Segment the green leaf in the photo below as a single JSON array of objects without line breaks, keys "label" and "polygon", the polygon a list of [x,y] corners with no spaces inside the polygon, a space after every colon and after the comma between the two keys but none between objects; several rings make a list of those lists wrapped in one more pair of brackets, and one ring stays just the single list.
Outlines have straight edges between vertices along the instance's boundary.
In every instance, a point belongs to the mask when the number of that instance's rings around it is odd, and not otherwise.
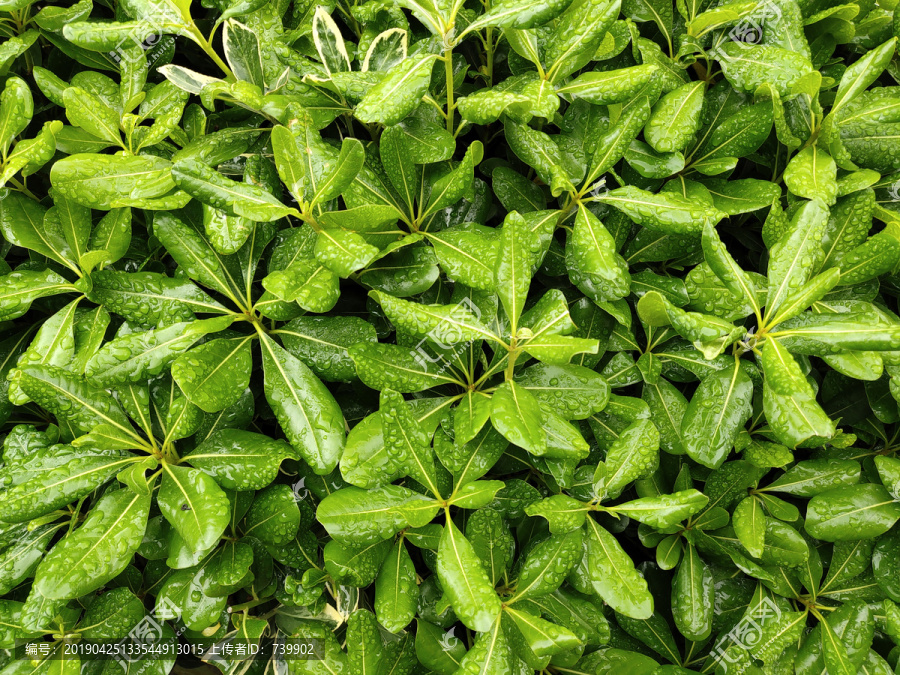
[{"label": "green leaf", "polygon": [[295,457],[295,452],[288,444],[280,440],[274,440],[262,434],[236,429],[220,429],[209,436],[192,451],[183,456],[183,460],[211,475],[216,482],[225,489],[239,491],[260,490],[273,481],[283,460]]},{"label": "green leaf", "polygon": [[474,22],[468,26],[467,32],[490,26],[505,28],[528,29],[536,27],[548,22],[557,16],[570,4],[571,0],[553,0],[553,2],[543,2],[536,0],[508,0],[496,4]]},{"label": "green leaf", "polygon": [[[154,218],[153,228],[154,234],[187,275],[208,287],[232,298],[241,293],[238,272],[229,260],[220,256],[201,233],[203,227],[196,218],[196,212],[183,211],[177,215],[163,211]],[[167,282],[160,280],[164,286],[171,286]],[[147,277],[141,277],[142,282]]]},{"label": "green leaf", "polygon": [[886,42],[868,52],[865,56],[859,59],[845,70],[840,81],[833,105],[832,111],[836,112],[853,100],[878,78],[892,57],[897,43],[897,38],[891,38]]},{"label": "green leaf", "polygon": [[424,53],[407,58],[389,70],[386,77],[368,91],[356,108],[355,117],[365,123],[377,122],[388,126],[398,123],[418,105],[422,96],[427,92],[436,55]]},{"label": "green leaf", "polygon": [[[43,323],[29,346],[19,357],[16,366],[20,367],[31,364],[44,364],[62,367],[70,365],[75,355],[75,342],[74,327],[76,310],[80,300],[74,300]],[[9,382],[8,400],[15,405],[23,405],[29,402],[28,396],[22,392],[14,382]]]},{"label": "green leaf", "polygon": [[18,318],[27,312],[33,301],[39,298],[74,290],[74,286],[61,276],[49,269],[38,272],[27,270],[13,273],[0,277],[0,315],[5,321]]},{"label": "green leaf", "polygon": [[[103,252],[103,264],[111,264],[121,259],[127,252],[131,242],[132,233],[131,220],[131,209],[127,207],[110,210],[100,221],[94,229],[90,239],[90,251],[86,256],[94,252]],[[86,272],[90,270],[83,260],[82,264]]]},{"label": "green leaf", "polygon": [[763,369],[766,377],[763,394],[766,417],[779,440],[790,447],[794,447],[812,437],[830,438],[835,432],[835,424],[822,409],[815,399],[815,393],[790,353],[775,338],[770,338],[763,349]]},{"label": "green leaf", "polygon": [[781,476],[767,486],[767,490],[786,493],[803,497],[811,497],[841,486],[858,484],[860,480],[861,470],[859,463],[853,460],[831,459],[802,460],[793,466]]},{"label": "green leaf", "polygon": [[551,82],[557,82],[586,65],[597,50],[606,33],[619,13],[621,3],[617,0],[581,0],[572,3],[557,21],[552,34],[545,49],[544,61],[552,65],[549,71]]},{"label": "green leaf", "polygon": [[690,157],[692,165],[699,171],[707,175],[714,175],[728,170],[736,165],[736,157],[743,156],[758,149],[769,135],[773,122],[773,110],[769,103],[765,101],[730,111],[730,115],[703,136],[704,142]]},{"label": "green leaf", "polygon": [[647,228],[671,234],[682,234],[699,233],[707,223],[714,225],[727,215],[710,205],[700,204],[674,194],[665,192],[656,195],[633,186],[625,186],[611,191],[601,196],[600,200],[609,204],[629,216],[634,222]]},{"label": "green leaf", "polygon": [[327,172],[316,186],[316,193],[311,201],[313,205],[330,201],[347,190],[361,169],[365,159],[365,152],[361,141],[346,137],[342,143],[340,153],[335,162],[333,168],[326,165]]},{"label": "green leaf", "polygon": [[509,442],[519,446],[537,455],[543,455],[547,448],[547,437],[542,426],[542,415],[538,401],[529,391],[514,381],[505,382],[493,393],[491,409],[491,420],[493,425]]},{"label": "green leaf", "polygon": [[54,163],[50,175],[54,189],[65,198],[88,207],[107,210],[130,205],[130,201],[153,199],[165,195],[175,188],[174,168],[170,160],[149,155],[107,155],[84,153],[71,155]]},{"label": "green leaf", "polygon": [[92,387],[73,374],[60,368],[46,365],[28,365],[11,372],[10,377],[30,398],[69,424],[77,433],[86,433],[101,425],[108,427],[113,430],[118,438],[135,443],[134,447],[142,447],[145,443],[133,430],[127,418],[114,398],[105,391]]},{"label": "green leaf", "polygon": [[766,523],[762,502],[754,496],[750,496],[743,499],[735,508],[732,519],[734,529],[741,543],[754,558],[761,558],[763,554],[765,545]]},{"label": "green leaf", "polygon": [[351,673],[358,673],[362,675],[379,672],[384,659],[384,646],[375,615],[367,609],[356,609],[350,616],[347,622],[347,634],[348,653],[347,664]]},{"label": "green leaf", "polygon": [[768,267],[768,277],[769,283],[766,304],[767,315],[773,315],[790,294],[807,282],[822,256],[821,242],[828,219],[828,210],[820,202],[810,201],[802,204],[793,217],[788,230],[771,249]]},{"label": "green leaf", "polygon": [[888,491],[897,499],[900,499],[897,494],[900,494],[900,462],[897,458],[885,456],[877,456],[874,461],[883,484]]},{"label": "green leaf", "polygon": [[450,171],[436,180],[431,187],[428,202],[421,217],[426,218],[451,206],[464,197],[472,194],[474,175],[474,166],[480,162],[483,156],[483,146],[479,141],[475,141],[469,146],[462,161]]},{"label": "green leaf", "polygon": [[157,500],[162,513],[188,546],[196,550],[207,550],[217,542],[229,523],[229,504],[227,496],[213,479],[203,471],[186,467],[172,466],[164,463],[162,481]]},{"label": "green leaf", "polygon": [[576,365],[564,365],[534,364],[517,376],[516,384],[533,395],[538,401],[566,419],[585,419],[605,408],[610,397],[610,387],[602,376],[588,368]]},{"label": "green leaf", "polygon": [[12,75],[5,82],[3,91],[0,95],[0,149],[3,155],[7,153],[13,139],[25,130],[33,115],[34,110],[33,99],[29,87],[23,79]]},{"label": "green leaf", "polygon": [[[603,471],[595,475],[595,482],[599,498],[616,498],[626,486],[634,480],[648,476],[656,469],[659,463],[659,451],[660,435],[652,421],[646,419],[637,419],[622,430],[607,452]],[[597,477],[602,473],[602,480],[598,482]]]},{"label": "green leaf", "polygon": [[420,349],[403,347],[398,345],[364,342],[351,346],[348,352],[356,367],[360,380],[372,389],[382,389],[389,388],[402,393],[408,393],[420,391],[443,384],[457,382],[456,378],[446,372],[444,368]]},{"label": "green leaf", "polygon": [[165,371],[175,359],[207,334],[227,328],[233,321],[234,317],[224,316],[200,321],[175,323],[167,327],[141,333],[134,333],[117,338],[104,345],[87,363],[85,373],[87,378],[99,386],[106,386],[142,382]]},{"label": "green leaf", "polygon": [[601,302],[620,299],[630,292],[630,280],[626,263],[616,252],[615,241],[600,221],[584,206],[580,204],[575,220],[574,228],[566,247],[566,264],[571,281],[587,296],[593,300]]},{"label": "green leaf", "polygon": [[611,170],[618,161],[629,153],[640,130],[645,124],[651,113],[649,106],[649,99],[644,96],[640,96],[635,99],[602,137],[598,139],[596,145],[597,149],[591,159],[588,174],[585,180],[587,186],[603,187],[605,180],[594,182],[598,177]]},{"label": "green leaf", "polygon": [[207,236],[214,249],[221,254],[230,254],[235,252],[243,245],[250,233],[252,225],[248,219],[240,216],[233,216],[205,204],[203,204],[203,214],[204,228]]},{"label": "green leaf", "polygon": [[537,244],[535,235],[529,230],[525,221],[519,214],[513,212],[507,216],[500,234],[497,257],[494,268],[494,284],[511,325],[511,333],[515,335],[529,289],[531,276],[531,263]]},{"label": "green leaf", "polygon": [[533,654],[538,657],[557,654],[580,646],[581,642],[575,634],[563,627],[522,611],[507,607],[504,611],[506,616],[510,618]]},{"label": "green leaf", "polygon": [[296,210],[284,205],[263,188],[250,184],[232,181],[208,166],[196,160],[183,158],[171,167],[171,176],[180,188],[203,203],[223,211],[231,216],[241,216],[257,221],[270,222],[291,214],[300,216]]},{"label": "green leaf", "polygon": [[575,96],[595,105],[607,105],[626,102],[633,99],[640,93],[659,69],[655,64],[644,64],[636,66],[608,71],[596,71],[583,73],[561,87],[556,91],[560,94],[568,94]]},{"label": "green leaf", "polygon": [[478,290],[491,291],[494,287],[494,263],[497,257],[498,243],[493,231],[485,229],[455,229],[451,228],[429,235],[429,239],[433,245],[435,254],[441,267],[450,278]]},{"label": "green leaf", "polygon": [[93,507],[82,525],[57,543],[43,559],[35,572],[34,588],[45,597],[55,599],[67,599],[81,597],[105,585],[125,569],[142,540],[150,507],[150,495],[138,495],[127,489],[121,489],[104,495]]},{"label": "green leaf", "polygon": [[447,598],[460,620],[469,628],[481,632],[487,632],[497,620],[501,609],[501,604],[471,544],[453,523],[448,519],[441,538],[437,556],[437,573]]},{"label": "green leaf", "polygon": [[590,581],[594,592],[616,611],[634,619],[646,619],[653,614],[653,598],[648,589],[647,583],[635,568],[631,559],[613,536],[593,519],[589,517],[586,524],[587,552],[587,563]]},{"label": "green leaf", "polygon": [[558,588],[573,567],[579,563],[584,555],[583,534],[579,528],[570,532],[552,535],[530,551],[521,568],[518,579],[516,598],[531,598],[550,594]]},{"label": "green leaf", "polygon": [[226,309],[187,279],[172,279],[159,273],[147,272],[128,273],[109,270],[98,270],[91,275],[93,286],[89,294],[89,299],[126,318],[138,325],[156,325],[192,319],[195,312],[202,313],[221,313]]},{"label": "green leaf", "polygon": [[391,457],[397,458],[409,474],[429,489],[436,498],[440,498],[441,494],[437,484],[433,450],[430,446],[428,434],[424,431],[414,417],[412,412],[400,394],[389,389],[381,391],[379,412],[381,416],[383,438],[386,453]]},{"label": "green leaf", "polygon": [[499,618],[485,631],[480,633],[472,646],[460,662],[460,671],[465,672],[502,673],[508,672],[512,653],[504,630]]},{"label": "green leaf", "polygon": [[467,652],[463,642],[458,638],[451,634],[447,636],[439,626],[418,618],[416,626],[416,655],[422,665],[441,675],[451,675],[456,672]]},{"label": "green leaf", "polygon": [[237,402],[250,381],[251,364],[250,338],[217,339],[191,349],[178,357],[171,365],[172,376],[190,401],[206,412],[218,412]]},{"label": "green leaf", "polygon": [[332,395],[316,376],[299,360],[280,347],[268,336],[260,335],[265,381],[264,385],[266,396],[281,426],[295,450],[311,465],[317,474],[326,474],[332,471],[336,465],[344,445],[345,437],[343,415]]},{"label": "green leaf", "polygon": [[244,532],[271,546],[276,547],[286,546],[296,538],[300,527],[304,525],[304,514],[300,511],[298,496],[289,485],[281,484],[273,484],[256,494],[252,505],[244,519]]},{"label": "green leaf", "polygon": [[480,481],[476,480],[469,482],[460,482],[461,487],[456,490],[449,502],[461,508],[472,509],[479,509],[491,503],[497,492],[506,486],[502,481],[494,481],[488,480]]},{"label": "green leaf", "polygon": [[845,541],[878,537],[891,528],[900,517],[900,505],[883,486],[875,484],[859,484],[839,487],[816,495],[809,502],[806,518],[806,529],[812,536],[827,541]]},{"label": "green leaf", "polygon": [[760,314],[759,301],[755,285],[751,277],[739,266],[723,244],[716,230],[710,223],[704,226],[702,243],[704,258],[710,268],[735,297],[749,304],[754,310],[756,314]]},{"label": "green leaf", "polygon": [[330,494],[320,502],[317,512],[317,519],[335,540],[352,545],[374,543],[388,539],[405,527],[416,527],[429,523],[439,507],[434,501],[401,486],[388,485],[374,490],[365,490],[354,487],[347,487]]},{"label": "green leaf", "polygon": [[750,417],[752,409],[753,383],[736,358],[732,368],[720,370],[704,378],[694,394],[681,422],[681,434],[685,450],[690,457],[702,465],[715,469],[721,466],[733,447],[738,434]]},{"label": "green leaf", "polygon": [[689,640],[702,641],[708,638],[712,630],[714,602],[714,582],[713,573],[700,557],[695,547],[689,545],[678,568],[672,589],[672,609],[676,627]]},{"label": "green leaf", "polygon": [[119,453],[74,449],[69,446],[56,446],[58,459],[50,458],[48,465],[34,475],[0,493],[0,517],[4,522],[17,523],[34,519],[86,496],[109,481],[112,477],[135,462],[135,458],[125,453]]},{"label": "green leaf", "polygon": [[372,291],[369,295],[379,303],[388,319],[400,330],[418,338],[423,338],[441,345],[451,345],[481,339],[497,339],[472,311],[461,303],[454,305],[426,305],[398,298],[380,291]]},{"label": "green leaf", "polygon": [[812,70],[812,65],[803,54],[773,46],[752,44],[734,41],[728,41],[719,48],[717,56],[726,78],[735,88],[749,93],[754,92],[763,82],[774,86],[782,97],[790,95],[792,86],[802,77]]},{"label": "green leaf", "polygon": [[652,113],[644,128],[645,139],[656,152],[672,152],[684,150],[688,145],[700,127],[705,85],[702,81],[684,85],[664,95],[653,107]]},{"label": "green leaf", "polygon": [[546,363],[556,365],[567,365],[576,355],[585,353],[590,354],[596,354],[599,347],[597,340],[586,339],[569,336],[555,335],[540,335],[530,339],[522,345],[522,349],[530,355]]},{"label": "green leaf", "polygon": [[358,343],[376,343],[376,332],[372,324],[358,317],[346,316],[335,317],[315,316],[301,316],[277,330],[286,350],[306,364],[317,376],[326,381],[350,381],[356,378],[356,367],[349,351],[350,347]]},{"label": "green leaf", "polygon": [[834,205],[837,194],[837,167],[832,157],[826,152],[813,145],[802,150],[792,158],[784,172],[784,179],[788,188],[794,195],[808,199],[813,199],[817,198],[827,205]]},{"label": "green leaf", "polygon": [[837,635],[827,619],[820,624],[821,649],[824,662],[828,671],[837,675],[849,675],[857,671],[850,660],[845,646]]},{"label": "green leaf", "polygon": [[76,260],[81,260],[85,253],[92,227],[90,209],[74,203],[63,197],[54,198],[56,216],[59,222],[60,229],[69,247],[72,251]]},{"label": "green leaf", "polygon": [[668,530],[701,510],[708,503],[708,498],[698,491],[692,489],[680,491],[669,495],[662,495],[637,499],[612,507],[615,513],[619,513],[655,528],[662,530]]},{"label": "green leaf", "polygon": [[[336,303],[340,294],[339,277],[323,264],[312,258],[302,258],[295,260],[286,270],[276,270],[263,279],[263,287],[284,302],[296,302],[302,308],[312,312],[326,312],[331,310]],[[283,318],[293,318],[292,314]]]},{"label": "green leaf", "polygon": [[119,131],[119,114],[96,95],[78,87],[69,87],[63,93],[67,117],[71,123],[100,138],[107,140],[116,145],[121,145],[121,139]]},{"label": "green leaf", "polygon": [[397,540],[383,563],[376,581],[374,607],[379,624],[392,633],[397,633],[408,625],[415,615],[419,591],[416,581],[415,568],[403,541]]},{"label": "green leaf", "polygon": [[322,229],[318,233],[315,246],[315,255],[318,261],[342,278],[347,278],[354,272],[364,267],[376,257],[379,249],[367,243],[360,234],[344,230],[332,229]]},{"label": "green leaf", "polygon": [[8,242],[34,251],[72,269],[77,269],[72,259],[73,255],[64,238],[56,232],[48,231],[44,227],[45,209],[34,201],[17,192],[10,192],[0,203],[0,232]]}]

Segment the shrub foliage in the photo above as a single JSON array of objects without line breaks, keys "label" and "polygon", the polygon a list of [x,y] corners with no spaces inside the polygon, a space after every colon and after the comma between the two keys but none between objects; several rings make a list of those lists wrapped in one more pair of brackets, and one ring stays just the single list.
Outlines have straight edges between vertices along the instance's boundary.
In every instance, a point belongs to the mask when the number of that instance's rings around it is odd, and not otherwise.
[{"label": "shrub foliage", "polygon": [[[124,665],[73,647],[157,635],[189,647],[217,642],[313,645],[315,659],[204,657],[226,673],[468,674],[893,673],[900,655],[900,324],[896,299],[900,276],[900,66],[892,2],[652,0],[374,0],[318,6],[307,0],[144,0],[35,6],[28,0],[0,0],[0,253],[0,597],[1,673],[163,673],[200,666],[198,654],[140,654]],[[20,653],[29,639],[52,654]]]}]

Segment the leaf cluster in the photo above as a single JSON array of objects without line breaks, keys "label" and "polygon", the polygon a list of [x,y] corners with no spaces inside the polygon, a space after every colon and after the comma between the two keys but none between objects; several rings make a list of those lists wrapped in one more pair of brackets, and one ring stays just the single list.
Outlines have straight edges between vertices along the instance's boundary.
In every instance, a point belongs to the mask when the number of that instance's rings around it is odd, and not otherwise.
[{"label": "leaf cluster", "polygon": [[[760,673],[890,674],[900,668],[900,67],[895,1],[759,0],[373,0],[316,5],[308,0],[133,0],[52,4],[0,1],[0,675],[139,672],[437,675]],[[149,626],[178,652],[143,652],[126,664],[72,647],[146,637]],[[210,644],[261,647],[260,658],[202,653]],[[314,658],[280,658],[302,642]],[[26,640],[50,651],[21,655]]]}]

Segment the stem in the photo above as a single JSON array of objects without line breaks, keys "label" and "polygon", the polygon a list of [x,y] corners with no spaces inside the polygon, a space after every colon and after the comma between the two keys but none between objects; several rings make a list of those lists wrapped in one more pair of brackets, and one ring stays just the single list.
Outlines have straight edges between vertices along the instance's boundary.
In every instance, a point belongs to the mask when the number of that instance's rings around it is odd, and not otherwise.
[{"label": "stem", "polygon": [[486,31],[486,65],[487,87],[493,87],[493,50],[494,46],[493,39],[493,27],[488,27]]},{"label": "stem", "polygon": [[32,199],[36,201],[40,201],[38,197],[31,192],[25,185],[14,178],[10,178],[9,181],[14,187],[16,190],[21,192]]},{"label": "stem", "polygon": [[228,613],[231,614],[243,611],[244,610],[253,608],[264,603],[268,602],[272,598],[266,598],[264,599],[257,599],[240,604],[232,606],[228,608]]},{"label": "stem", "polygon": [[192,24],[190,32],[195,42],[213,61],[222,71],[228,80],[233,82],[236,79],[233,73],[226,63],[221,59],[212,47],[209,41],[207,40],[196,26]]},{"label": "stem", "polygon": [[519,351],[517,347],[517,339],[512,336],[511,341],[510,350],[508,359],[508,363],[505,372],[505,381],[512,381],[514,377],[514,369]]},{"label": "stem", "polygon": [[453,133],[454,129],[453,120],[454,122],[454,97],[453,74],[453,63],[452,59],[453,51],[452,47],[448,47],[444,52],[445,72],[447,95],[447,113],[446,118],[447,122],[446,127],[448,132]]}]

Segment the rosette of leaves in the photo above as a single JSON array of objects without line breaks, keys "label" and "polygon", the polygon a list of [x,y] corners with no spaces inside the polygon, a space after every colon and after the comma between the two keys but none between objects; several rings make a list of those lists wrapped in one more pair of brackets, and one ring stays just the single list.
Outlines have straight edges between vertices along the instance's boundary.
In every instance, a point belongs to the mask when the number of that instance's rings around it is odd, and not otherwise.
[{"label": "rosette of leaves", "polygon": [[[38,8],[26,0],[0,2],[0,555],[0,672],[118,672],[116,661],[72,656],[72,643],[153,636],[188,647],[249,641],[263,650],[260,658],[143,655],[124,670],[165,673],[205,666],[230,673],[553,673],[891,673],[900,660],[900,407],[900,208],[900,94],[893,4],[756,1],[719,4],[634,0],[531,0],[314,4],[302,2],[130,0],[112,7],[83,0]],[[313,645],[316,658],[279,661],[270,647],[292,637]],[[52,654],[24,658],[9,651],[26,640],[47,643]]]}]

